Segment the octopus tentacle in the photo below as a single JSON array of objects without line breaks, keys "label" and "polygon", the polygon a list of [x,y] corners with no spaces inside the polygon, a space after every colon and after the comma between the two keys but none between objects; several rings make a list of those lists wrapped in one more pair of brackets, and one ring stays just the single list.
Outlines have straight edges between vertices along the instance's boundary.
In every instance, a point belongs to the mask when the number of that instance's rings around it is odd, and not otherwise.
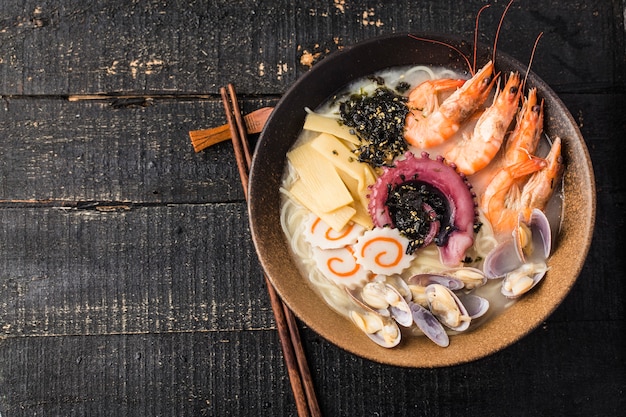
[{"label": "octopus tentacle", "polygon": [[[443,157],[439,156],[435,159],[431,159],[428,153],[424,151],[419,158],[409,151],[405,153],[404,159],[397,162],[395,167],[385,168],[383,173],[371,187],[368,209],[375,226],[380,227],[388,226],[397,227],[394,221],[395,213],[389,206],[390,195],[407,184],[426,190],[423,205],[431,209],[435,204],[429,200],[429,195],[444,198],[446,207],[437,211],[437,217],[429,215],[422,218],[430,235],[434,230],[431,223],[439,221],[437,236],[433,239],[439,248],[441,259],[444,264],[450,266],[458,265],[463,261],[466,250],[474,243],[474,230],[477,216],[476,211],[475,194],[466,176],[458,172],[454,164],[447,164]],[[410,249],[414,250],[430,243],[432,236],[426,236]]]}]

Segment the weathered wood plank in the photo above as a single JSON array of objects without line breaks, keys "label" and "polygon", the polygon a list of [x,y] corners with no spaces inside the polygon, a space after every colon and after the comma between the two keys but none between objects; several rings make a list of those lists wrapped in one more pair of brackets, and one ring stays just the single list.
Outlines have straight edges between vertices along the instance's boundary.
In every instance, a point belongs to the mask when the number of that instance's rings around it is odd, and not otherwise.
[{"label": "weathered wood plank", "polygon": [[[479,1],[406,2],[316,1],[303,4],[280,0],[271,2],[221,1],[174,1],[154,0],[143,2],[111,1],[44,3],[29,0],[24,2],[3,2],[0,8],[0,65],[0,95],[56,95],[131,92],[146,94],[173,93],[216,93],[219,87],[235,79],[246,94],[281,94],[308,68],[309,58],[320,53],[318,59],[335,50],[376,35],[398,32],[439,32],[456,34],[473,41],[476,13],[486,3]],[[549,0],[541,2],[515,2],[504,22],[498,47],[523,62],[528,62],[535,37],[544,32],[533,66],[534,70],[559,92],[610,90],[616,82],[624,86],[626,69],[624,29],[613,16],[624,11],[620,1],[567,2]],[[507,2],[493,2],[493,6],[481,15],[480,40],[492,45],[500,16]]]},{"label": "weathered wood plank", "polygon": [[233,204],[138,207],[112,212],[50,208],[6,208],[0,210],[0,325],[4,337],[84,335],[132,333],[250,330],[273,328],[273,318],[262,275],[249,235],[245,204]]},{"label": "weathered wood plank", "polygon": [[[164,203],[207,202],[241,200],[243,196],[231,144],[223,142],[201,153],[194,153],[188,134],[189,130],[212,127],[226,123],[223,107],[219,100],[184,101],[168,100],[155,102],[147,107],[137,106],[113,108],[110,101],[80,101],[19,99],[6,101],[4,111],[0,112],[0,134],[4,138],[0,144],[0,200],[102,201]],[[241,101],[242,110],[249,111],[271,104],[276,100]]]},{"label": "weathered wood plank", "polygon": [[292,416],[295,411],[276,333],[272,331],[249,331],[245,332],[184,332],[164,334],[126,334],[105,336],[37,337],[14,338],[0,341],[0,392],[0,411],[3,416],[90,416],[105,415],[132,416],[229,416],[245,415]]},{"label": "weathered wood plank", "polygon": [[[102,410],[115,415],[238,416],[291,416],[295,414],[275,331],[208,332],[57,337],[20,337],[0,341],[1,390],[0,413],[17,417],[43,414],[60,416],[101,415]],[[466,416],[589,415],[618,415],[625,404],[620,388],[625,386],[623,369],[624,343],[618,322],[586,322],[546,325],[503,351],[473,363],[440,369],[404,369],[377,364],[354,356],[330,345],[307,330],[303,331],[322,411],[327,416],[369,416],[462,415]],[[615,342],[606,345],[607,337]]]}]

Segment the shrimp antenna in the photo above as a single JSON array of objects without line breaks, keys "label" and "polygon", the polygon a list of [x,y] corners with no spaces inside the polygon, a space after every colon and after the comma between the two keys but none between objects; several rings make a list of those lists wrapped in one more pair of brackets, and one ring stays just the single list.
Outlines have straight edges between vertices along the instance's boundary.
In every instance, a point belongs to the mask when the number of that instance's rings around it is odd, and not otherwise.
[{"label": "shrimp antenna", "polygon": [[411,34],[407,35],[414,39],[422,41],[429,42],[445,46],[453,50],[459,54],[465,60],[471,74],[474,75],[474,71],[468,58],[457,48],[447,43],[440,41],[437,40],[418,37]]},{"label": "shrimp antenna", "polygon": [[[474,39],[473,61],[473,68],[475,72],[477,57],[477,46],[478,40],[479,20],[481,13],[487,8],[491,6],[488,4],[482,7],[478,12],[476,18],[475,24]],[[473,71],[472,70],[472,75],[474,75]]]},{"label": "shrimp antenna", "polygon": [[543,32],[540,32],[535,41],[534,45],[532,49],[531,56],[529,62],[524,79],[523,84],[521,85],[526,85],[527,78],[529,74],[530,70],[532,64],[539,40],[543,36]]},{"label": "shrimp antenna", "polygon": [[496,51],[496,47],[499,35],[500,30],[503,23],[504,18],[508,10],[512,4],[514,0],[510,0],[510,1],[503,12],[498,25],[494,41],[493,54],[493,62],[495,62]]}]

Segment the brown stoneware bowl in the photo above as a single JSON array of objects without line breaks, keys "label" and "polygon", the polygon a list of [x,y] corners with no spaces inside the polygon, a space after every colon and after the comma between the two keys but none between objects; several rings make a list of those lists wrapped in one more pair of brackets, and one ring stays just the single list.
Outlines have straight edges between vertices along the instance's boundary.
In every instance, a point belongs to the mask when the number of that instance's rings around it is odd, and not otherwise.
[{"label": "brown stoneware bowl", "polygon": [[[287,153],[302,130],[306,107],[314,109],[351,81],[389,67],[423,64],[448,66],[460,70],[467,70],[465,62],[456,52],[440,44],[416,40],[405,34],[394,34],[365,41],[330,55],[318,63],[298,80],[280,100],[265,126],[255,150],[249,184],[249,211],[252,236],[262,266],[281,298],[303,323],[333,344],[354,354],[377,362],[399,366],[425,368],[445,366],[472,361],[494,353],[514,343],[540,325],[564,299],[574,284],[583,266],[591,241],[595,218],[595,189],[592,166],[585,143],[575,122],[565,106],[549,86],[531,72],[528,77],[527,88],[536,87],[545,101],[545,130],[550,137],[557,135],[563,139],[563,155],[566,166],[563,191],[564,199],[561,228],[556,246],[548,263],[550,271],[542,283],[503,312],[472,331],[452,336],[448,348],[439,347],[424,337],[405,337],[396,348],[387,349],[374,344],[349,320],[328,307],[309,285],[308,280],[301,275],[293,259],[280,223],[280,187]],[[525,74],[526,66],[502,53],[496,55],[496,69],[504,74],[512,70]],[[457,38],[446,36],[419,35],[457,46],[468,51],[468,45]],[[479,67],[490,59],[491,50],[483,45],[478,47]]]}]

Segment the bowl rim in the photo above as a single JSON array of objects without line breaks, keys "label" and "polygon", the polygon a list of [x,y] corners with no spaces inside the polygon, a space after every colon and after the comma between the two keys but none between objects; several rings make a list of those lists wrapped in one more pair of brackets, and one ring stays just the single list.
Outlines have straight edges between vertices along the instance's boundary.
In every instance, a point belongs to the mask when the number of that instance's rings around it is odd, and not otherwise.
[{"label": "bowl rim", "polygon": [[[406,46],[410,33],[395,33],[370,38],[329,54],[293,83],[276,105],[265,126],[256,145],[249,177],[248,202],[249,222],[253,242],[263,270],[283,301],[303,323],[332,344],[360,357],[380,363],[404,367],[427,368],[455,365],[480,359],[510,346],[538,327],[561,303],[570,291],[579,276],[591,244],[596,214],[596,195],[594,175],[589,153],[581,133],[571,114],[553,90],[531,70],[528,74],[527,87],[537,86],[546,103],[545,131],[552,134],[568,134],[563,140],[567,169],[563,179],[565,200],[559,242],[578,239],[578,246],[558,244],[549,262],[550,267],[558,265],[565,275],[560,281],[545,279],[541,285],[489,322],[467,333],[452,337],[450,346],[443,349],[422,338],[411,338],[392,349],[381,348],[374,344],[346,318],[333,310],[313,291],[308,282],[299,272],[292,258],[283,253],[288,246],[279,222],[272,225],[279,217],[278,209],[273,213],[279,198],[280,181],[275,169],[268,172],[267,162],[273,160],[271,156],[282,152],[281,178],[286,156],[285,139],[290,147],[297,138],[281,130],[285,121],[304,119],[304,108],[293,105],[305,93],[311,93],[311,108],[315,108],[348,83],[340,80],[353,80],[359,77],[345,72],[348,64],[361,65],[354,73],[370,74],[362,61],[370,58],[371,53],[387,54],[399,47],[396,43]],[[433,51],[448,60],[449,66],[465,66],[461,56],[438,44],[415,41],[413,47],[428,54]],[[471,45],[458,36],[432,33],[418,33],[414,36],[450,43],[461,49]],[[525,71],[525,66],[505,53],[497,51],[496,64],[502,71],[509,70]],[[478,43],[478,59],[484,60],[491,55],[489,47]],[[311,91],[309,83],[318,82],[318,78],[326,82],[322,93]],[[404,65],[403,57],[398,59],[399,64],[375,64],[381,69]],[[326,94],[334,82],[338,87]],[[545,306],[539,302],[546,300],[553,300]],[[580,212],[587,214],[580,219]],[[311,294],[318,300],[310,300]]]}]

